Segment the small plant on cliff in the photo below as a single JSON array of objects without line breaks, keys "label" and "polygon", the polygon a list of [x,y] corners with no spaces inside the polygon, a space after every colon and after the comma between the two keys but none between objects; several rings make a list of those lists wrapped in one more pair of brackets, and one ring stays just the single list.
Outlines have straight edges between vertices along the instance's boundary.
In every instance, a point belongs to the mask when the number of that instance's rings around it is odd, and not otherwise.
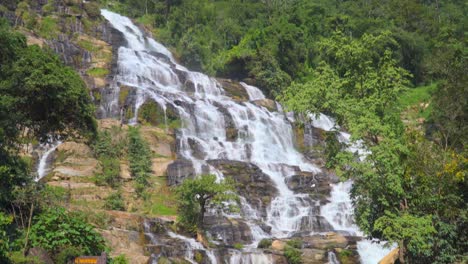
[{"label": "small plant on cliff", "polygon": [[208,207],[214,205],[222,206],[226,202],[236,199],[236,195],[233,193],[234,189],[233,183],[228,180],[222,180],[218,182],[215,175],[203,175],[195,179],[188,179],[174,189],[178,197],[178,201],[179,223],[185,228],[190,231],[195,231],[198,227],[200,230],[203,226],[204,215]]},{"label": "small plant on cliff", "polygon": [[289,264],[300,264],[302,263],[301,256],[301,251],[298,249],[293,247],[287,246],[285,249],[284,254]]},{"label": "small plant on cliff", "polygon": [[107,209],[112,210],[125,211],[125,204],[124,199],[120,190],[116,192],[111,194],[105,199],[105,202],[104,207]]},{"label": "small plant on cliff", "polygon": [[128,152],[128,157],[130,164],[130,169],[132,177],[135,179],[137,192],[140,196],[144,188],[148,183],[148,179],[152,170],[152,160],[151,162],[152,154],[147,143],[141,136],[138,128],[129,127],[128,136],[129,141]]}]

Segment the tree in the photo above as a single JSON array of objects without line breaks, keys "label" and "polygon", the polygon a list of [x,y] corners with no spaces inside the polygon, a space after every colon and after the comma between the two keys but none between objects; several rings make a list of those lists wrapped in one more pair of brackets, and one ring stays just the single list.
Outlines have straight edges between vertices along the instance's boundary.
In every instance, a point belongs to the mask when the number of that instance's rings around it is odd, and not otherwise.
[{"label": "tree", "polygon": [[213,205],[221,205],[223,202],[230,201],[236,198],[234,194],[234,187],[231,181],[227,180],[223,180],[217,181],[216,175],[202,175],[197,178],[185,180],[182,184],[176,187],[175,191],[178,197],[179,222],[188,229],[193,231],[196,227],[201,228],[203,227],[204,216],[207,208]]},{"label": "tree", "polygon": [[378,219],[375,225],[375,229],[382,232],[383,236],[388,239],[390,243],[397,242],[400,249],[399,257],[400,263],[405,263],[405,250],[407,249],[421,256],[426,256],[431,254],[432,246],[432,237],[436,232],[432,222],[432,215],[427,215],[423,217],[417,217],[407,214],[403,214],[402,216],[398,216],[388,213],[386,215]]},{"label": "tree", "polygon": [[291,111],[306,113],[316,113],[320,112],[333,113],[339,123],[343,125],[350,131],[354,138],[364,139],[373,144],[377,144],[381,136],[394,133],[393,126],[399,126],[399,119],[392,115],[392,110],[399,95],[405,89],[408,82],[409,73],[398,65],[390,46],[397,45],[388,32],[384,32],[378,35],[372,35],[364,34],[360,39],[354,39],[346,36],[338,30],[329,38],[324,39],[319,43],[320,55],[322,59],[317,68],[313,71],[311,80],[304,83],[294,83],[283,91],[279,97]]}]

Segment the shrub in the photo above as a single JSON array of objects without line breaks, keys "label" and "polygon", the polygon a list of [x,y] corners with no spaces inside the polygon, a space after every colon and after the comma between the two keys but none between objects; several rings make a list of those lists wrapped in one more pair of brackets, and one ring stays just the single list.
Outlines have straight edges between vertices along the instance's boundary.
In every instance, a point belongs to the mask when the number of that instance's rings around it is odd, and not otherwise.
[{"label": "shrub", "polygon": [[142,189],[148,182],[149,175],[152,171],[152,163],[151,159],[152,157],[151,152],[146,142],[141,136],[138,128],[130,127],[128,135],[129,142],[128,151],[128,156],[130,164],[130,170],[132,175],[135,179],[137,186],[139,190],[138,194],[141,194]]},{"label": "shrub", "polygon": [[120,191],[117,191],[108,196],[105,200],[104,208],[110,210],[126,211],[125,210],[125,204],[124,200]]},{"label": "shrub", "polygon": [[110,186],[114,188],[120,186],[120,164],[119,160],[115,158],[104,157],[99,159],[101,163],[102,169],[102,173],[95,176],[95,183],[98,185],[106,185]]},{"label": "shrub", "polygon": [[105,248],[105,242],[101,235],[94,230],[94,227],[87,223],[80,215],[68,212],[62,208],[52,208],[34,217],[34,223],[31,228],[30,233],[30,239],[32,247],[40,247],[46,250],[52,255],[56,254],[65,248],[70,247],[81,248],[84,254],[91,255],[100,255]]},{"label": "shrub", "polygon": [[301,251],[296,248],[292,247],[286,247],[285,252],[284,250],[284,255],[286,258],[289,264],[300,264],[302,263],[301,256]]},{"label": "shrub", "polygon": [[262,239],[258,244],[257,248],[258,247],[259,248],[269,248],[272,244],[272,240],[270,239]]},{"label": "shrub", "polygon": [[46,38],[47,39],[51,39],[56,37],[59,31],[59,30],[56,19],[52,17],[45,17],[41,22],[39,28],[38,34],[42,37]]},{"label": "shrub", "polygon": [[298,239],[299,238],[296,238],[292,239],[286,242],[288,246],[295,248],[300,249],[302,248],[302,244],[303,244],[302,240]]},{"label": "shrub", "polygon": [[98,3],[93,2],[89,2],[85,4],[84,3],[84,8],[86,12],[91,19],[94,19],[100,17],[100,8]]},{"label": "shrub", "polygon": [[79,256],[84,254],[83,250],[81,248],[73,247],[66,247],[59,253],[55,256],[55,262],[58,264],[67,264],[75,258]]},{"label": "shrub", "polygon": [[90,76],[95,77],[104,77],[109,74],[109,70],[104,68],[99,68],[95,67],[95,68],[88,69],[86,73]]},{"label": "shrub", "polygon": [[241,243],[235,243],[233,246],[234,248],[240,250],[244,248],[244,245]]},{"label": "shrub", "polygon": [[110,261],[110,264],[129,264],[129,260],[127,258],[124,254],[122,254],[114,258]]}]

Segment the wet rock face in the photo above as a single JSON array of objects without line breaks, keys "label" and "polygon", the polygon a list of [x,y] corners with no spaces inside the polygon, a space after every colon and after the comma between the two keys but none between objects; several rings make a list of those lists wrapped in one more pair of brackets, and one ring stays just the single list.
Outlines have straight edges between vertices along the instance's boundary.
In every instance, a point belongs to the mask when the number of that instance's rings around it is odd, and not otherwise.
[{"label": "wet rock face", "polygon": [[168,165],[167,170],[167,174],[168,184],[169,186],[178,185],[182,183],[185,179],[192,179],[195,177],[195,173],[192,162],[188,160],[180,159],[179,159]]},{"label": "wet rock face", "polygon": [[265,107],[267,109],[271,112],[278,111],[278,109],[275,101],[274,101],[270,99],[259,99],[261,100],[257,100],[253,101],[254,104],[261,107]]},{"label": "wet rock face", "polygon": [[326,197],[328,197],[331,191],[330,180],[330,176],[326,173],[314,173],[310,172],[296,171],[298,172],[294,175],[285,179],[285,183],[287,184],[288,188],[296,192],[305,193],[309,193],[314,198],[323,199]]},{"label": "wet rock face", "polygon": [[247,199],[251,205],[261,213],[264,218],[266,215],[266,209],[270,204],[273,198],[278,195],[278,191],[268,175],[264,174],[256,165],[249,163],[239,161],[223,160],[209,160],[208,163],[218,169],[227,177],[231,177],[238,184],[236,187],[238,193]]},{"label": "wet rock face", "polygon": [[222,86],[227,96],[228,96],[235,100],[240,101],[249,101],[249,96],[247,92],[243,86],[239,83],[233,81],[229,79],[224,79],[218,78],[217,80]]},{"label": "wet rock face", "polygon": [[223,115],[225,123],[226,136],[226,140],[234,142],[238,139],[239,131],[237,128],[235,123],[231,115],[227,109],[222,105],[216,102],[212,102]]},{"label": "wet rock face", "polygon": [[204,220],[204,229],[207,233],[211,240],[222,244],[231,246],[237,243],[246,244],[252,243],[252,237],[249,226],[244,222],[240,219],[229,219],[223,216],[206,216]]}]

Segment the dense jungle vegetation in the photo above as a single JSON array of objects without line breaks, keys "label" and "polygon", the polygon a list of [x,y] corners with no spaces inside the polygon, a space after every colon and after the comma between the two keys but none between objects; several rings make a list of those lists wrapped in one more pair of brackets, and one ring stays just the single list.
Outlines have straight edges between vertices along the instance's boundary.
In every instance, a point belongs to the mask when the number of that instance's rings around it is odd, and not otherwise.
[{"label": "dense jungle vegetation", "polygon": [[[467,101],[468,97],[466,32],[468,4],[460,0],[260,0],[98,0],[88,14],[98,17],[99,6],[130,16],[150,30],[156,39],[169,46],[181,63],[192,69],[221,77],[244,80],[261,88],[266,94],[283,102],[288,109],[305,114],[323,112],[332,116],[357,139],[361,139],[371,152],[362,163],[338,144],[329,144],[337,149],[328,151],[328,166],[344,179],[353,178],[355,183],[352,192],[357,223],[367,235],[397,243],[400,249],[400,263],[465,263],[468,259],[468,200]],[[53,255],[58,263],[69,256],[80,254],[97,254],[106,248],[103,239],[81,215],[65,211],[55,203],[65,198],[63,193],[33,182],[28,160],[21,157],[22,143],[50,140],[50,136],[63,138],[71,135],[87,142],[95,142],[99,160],[107,166],[100,180],[110,186],[119,186],[113,176],[118,169],[115,160],[122,154],[113,152],[110,136],[97,133],[92,104],[84,83],[72,69],[64,66],[51,51],[34,46],[27,46],[25,37],[5,21],[0,19],[0,262],[28,263],[23,254],[33,246],[41,246]],[[33,6],[37,1],[1,0],[0,10],[13,10],[17,18],[41,37],[52,38],[56,35],[53,17],[46,17],[37,23]],[[136,130],[129,135],[132,176],[137,177],[139,189],[146,185],[149,166],[147,159],[148,154]],[[87,232],[86,241],[73,236],[77,233]],[[109,203],[110,208],[122,208],[121,204],[114,201]],[[68,230],[68,237],[58,230]]]}]

